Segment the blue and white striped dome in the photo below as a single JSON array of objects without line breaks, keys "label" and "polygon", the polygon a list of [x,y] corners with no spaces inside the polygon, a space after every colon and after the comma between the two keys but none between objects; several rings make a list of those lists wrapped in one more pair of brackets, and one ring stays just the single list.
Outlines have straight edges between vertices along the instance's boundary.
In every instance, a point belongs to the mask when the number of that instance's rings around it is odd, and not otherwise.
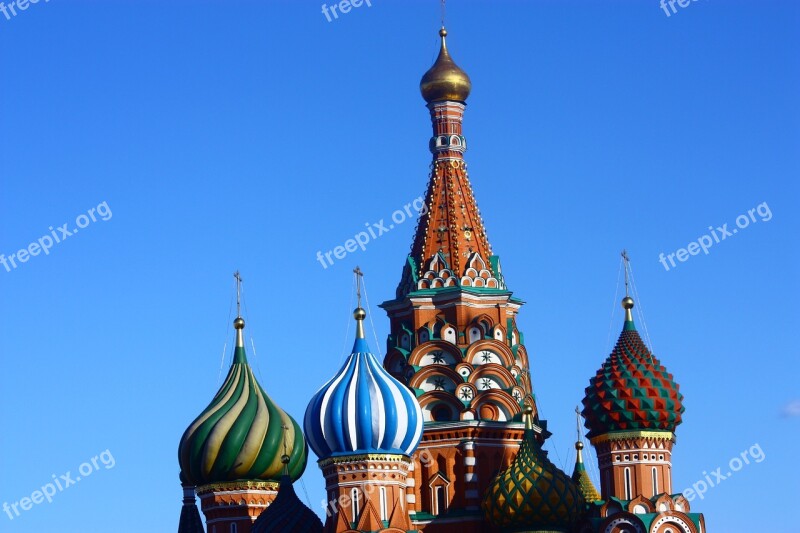
[{"label": "blue and white striped dome", "polygon": [[357,333],[353,351],[340,371],[315,394],[306,410],[304,424],[307,442],[321,460],[335,456],[369,453],[381,453],[411,455],[421,441],[423,421],[421,409],[413,393],[388,373],[370,351],[363,333],[364,310],[359,308],[354,313],[357,323]]}]

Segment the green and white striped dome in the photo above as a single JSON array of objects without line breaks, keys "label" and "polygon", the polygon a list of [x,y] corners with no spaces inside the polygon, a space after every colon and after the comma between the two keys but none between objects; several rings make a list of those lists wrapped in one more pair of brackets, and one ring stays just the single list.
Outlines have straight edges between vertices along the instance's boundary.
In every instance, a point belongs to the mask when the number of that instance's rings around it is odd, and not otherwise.
[{"label": "green and white striped dome", "polygon": [[179,463],[185,479],[196,486],[240,480],[267,481],[279,482],[283,471],[281,456],[285,453],[291,458],[288,467],[290,477],[295,480],[301,476],[307,463],[307,447],[299,424],[273,402],[257,381],[246,358],[243,337],[244,320],[240,317],[233,322],[236,329],[236,344],[233,361],[224,383],[207,408],[195,419],[182,436],[179,446]]}]

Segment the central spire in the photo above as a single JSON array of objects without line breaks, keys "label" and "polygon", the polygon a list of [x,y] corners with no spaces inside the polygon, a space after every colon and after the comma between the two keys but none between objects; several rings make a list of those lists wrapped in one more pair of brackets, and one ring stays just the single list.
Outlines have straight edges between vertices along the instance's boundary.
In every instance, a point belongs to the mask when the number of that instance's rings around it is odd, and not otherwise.
[{"label": "central spire", "polygon": [[460,287],[504,289],[498,261],[493,255],[468,177],[464,154],[468,145],[462,133],[463,116],[471,86],[469,76],[455,64],[449,53],[446,41],[447,31],[442,27],[440,52],[434,64],[421,79],[420,88],[431,115],[433,134],[428,146],[433,155],[432,170],[426,196],[426,208],[419,220],[406,271],[398,293],[398,298],[415,290]]}]

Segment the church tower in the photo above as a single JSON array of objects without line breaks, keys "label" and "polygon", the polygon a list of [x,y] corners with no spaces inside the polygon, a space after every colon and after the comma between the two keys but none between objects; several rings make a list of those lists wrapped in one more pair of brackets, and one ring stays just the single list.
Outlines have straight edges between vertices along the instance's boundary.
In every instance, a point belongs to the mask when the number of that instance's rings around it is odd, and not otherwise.
[{"label": "church tower", "polygon": [[178,452],[184,496],[184,504],[179,531],[203,533],[194,503],[194,492],[199,496],[202,510],[206,517],[207,533],[250,533],[254,522],[261,512],[275,500],[282,475],[296,481],[302,474],[307,463],[307,447],[299,425],[273,402],[257,381],[247,360],[244,345],[244,320],[239,312],[238,289],[241,279],[237,272],[237,317],[233,323],[236,333],[233,360],[224,383],[208,406],[188,427],[181,438]]},{"label": "church tower", "polygon": [[691,513],[688,500],[672,486],[672,450],[675,443],[675,429],[682,421],[683,397],[673,377],[647,347],[637,331],[632,314],[634,300],[627,293],[629,267],[627,254],[623,252],[626,281],[626,295],[621,302],[626,314],[623,329],[614,348],[585,390],[583,414],[590,441],[597,453],[602,501],[595,501],[589,508],[582,533],[592,531],[665,533],[669,531],[684,533],[701,533],[706,531],[703,514]]},{"label": "church tower", "polygon": [[683,397],[671,375],[650,352],[636,330],[631,311],[635,305],[633,299],[627,295],[622,302],[626,316],[622,332],[615,348],[590,383],[583,402],[589,439],[597,451],[600,470],[601,492],[603,499],[614,498],[631,500],[640,495],[651,498],[663,492],[671,493],[673,489],[671,479],[671,453],[675,438],[674,432],[685,409],[682,403]]},{"label": "church tower", "polygon": [[548,436],[545,423],[539,419],[531,384],[528,357],[515,317],[523,304],[505,285],[499,257],[493,253],[469,180],[464,154],[468,145],[461,126],[471,85],[468,75],[455,64],[447,48],[445,28],[441,28],[441,48],[435,63],[424,75],[419,86],[430,113],[434,133],[428,145],[433,156],[425,203],[394,299],[380,304],[389,316],[391,327],[384,367],[413,391],[421,407],[424,424],[423,437],[409,473],[407,501],[414,526],[429,532],[481,531],[487,526],[480,508],[482,497],[494,475],[511,464],[526,430],[521,415],[526,405],[531,411],[531,434],[541,441]]},{"label": "church tower", "polygon": [[352,352],[339,372],[316,393],[307,407],[304,424],[309,444],[319,458],[319,464],[325,479],[327,497],[325,533],[354,533],[358,532],[387,533],[412,531],[406,497],[411,456],[419,443],[422,432],[422,414],[414,395],[384,369],[372,353],[365,338],[363,323],[366,313],[360,306],[359,290],[359,307],[353,312],[357,324],[355,341]]}]

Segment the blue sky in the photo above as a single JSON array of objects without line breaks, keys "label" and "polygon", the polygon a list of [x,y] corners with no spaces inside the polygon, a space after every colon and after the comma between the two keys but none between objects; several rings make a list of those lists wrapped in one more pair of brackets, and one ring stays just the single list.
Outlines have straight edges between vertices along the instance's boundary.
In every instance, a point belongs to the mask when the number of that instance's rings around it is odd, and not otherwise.
[{"label": "blue sky", "polygon": [[[409,220],[325,269],[315,259],[424,193],[428,175],[430,123],[417,83],[437,55],[438,2],[373,0],[328,23],[318,2],[106,1],[50,0],[0,20],[1,252],[7,257],[95,208],[78,233],[7,271],[1,266],[0,405],[4,426],[0,440],[0,502],[14,502],[108,450],[89,476],[12,520],[0,513],[1,531],[173,531],[182,504],[176,453],[182,431],[212,398],[231,355],[233,271],[243,272],[249,357],[263,386],[276,402],[299,421],[311,396],[338,368],[351,343],[352,274],[355,265],[364,269],[378,352],[384,354],[388,322],[377,304],[393,296],[415,227]],[[555,462],[570,471],[575,437],[573,409],[622,328],[619,252],[627,248],[654,350],[680,383],[687,409],[673,458],[675,489],[688,487],[757,444],[765,454],[692,502],[713,532],[790,531],[773,502],[795,489],[787,468],[796,462],[800,361],[791,333],[798,328],[798,149],[800,138],[800,4],[790,0],[699,0],[667,17],[656,0],[606,1],[449,2],[447,20],[451,53],[473,81],[464,124],[472,183],[494,251],[502,257],[507,284],[527,304],[520,313],[539,406],[554,436],[545,444]],[[667,270],[657,259],[696,240],[764,203],[771,214]],[[323,478],[312,458],[297,492],[321,513]]]}]

